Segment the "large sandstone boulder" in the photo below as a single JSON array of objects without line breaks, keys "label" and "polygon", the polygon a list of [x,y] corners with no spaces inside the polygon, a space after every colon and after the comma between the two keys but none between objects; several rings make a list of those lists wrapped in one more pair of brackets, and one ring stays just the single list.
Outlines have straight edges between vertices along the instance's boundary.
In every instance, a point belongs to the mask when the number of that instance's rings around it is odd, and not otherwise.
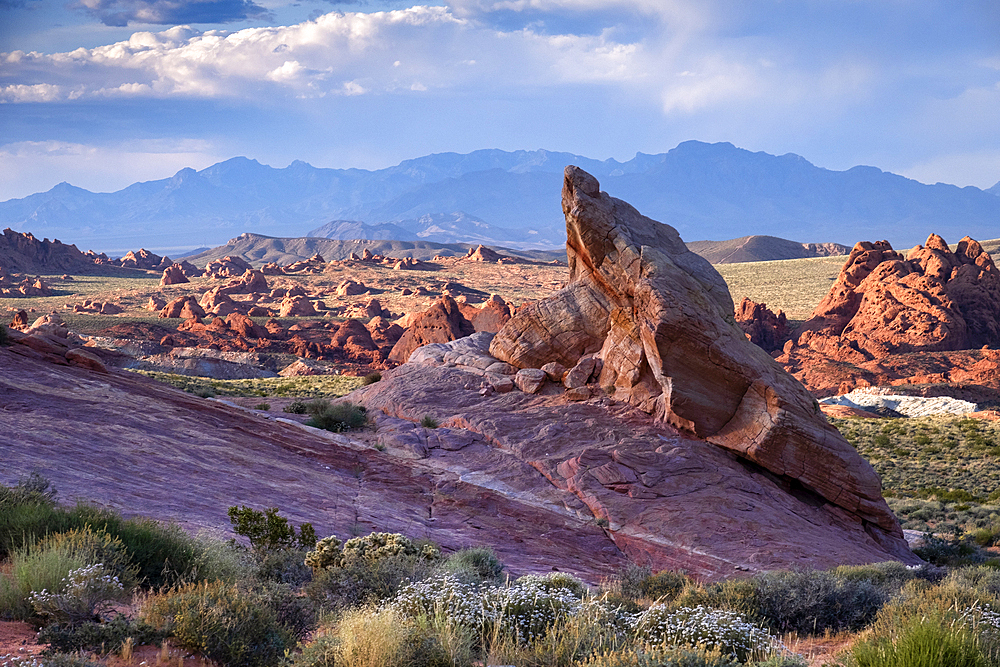
[{"label": "large sandstone boulder", "polygon": [[406,362],[414,350],[421,346],[433,343],[444,343],[476,333],[474,327],[462,314],[459,306],[454,299],[448,296],[442,296],[430,309],[417,315],[390,352],[389,360],[399,363]]},{"label": "large sandstone boulder", "polygon": [[461,304],[461,311],[464,317],[472,323],[475,331],[495,333],[509,321],[512,315],[510,307],[501,296],[493,294],[480,308],[471,305]]},{"label": "large sandstone boulder", "polygon": [[137,251],[129,251],[121,260],[120,265],[125,268],[135,268],[149,270],[155,270],[161,263],[163,258],[144,249]]},{"label": "large sandstone boulder", "polygon": [[749,342],[733,319],[733,304],[725,282],[706,260],[689,251],[673,228],[644,217],[630,205],[601,192],[597,179],[575,167],[566,167],[562,203],[567,225],[567,252],[571,282],[550,298],[522,307],[492,341],[491,354],[520,368],[539,368],[553,360],[571,369],[587,353],[604,360],[599,382],[618,401],[628,402],[654,417],[726,449],[855,516],[886,542],[901,539],[900,527],[881,496],[881,482],[872,469],[823,416],[811,394],[758,347]]},{"label": "large sandstone boulder", "polygon": [[252,270],[252,266],[242,258],[237,256],[225,256],[223,258],[209,262],[206,266],[204,273],[206,277],[213,278],[234,278],[242,276],[247,270]]},{"label": "large sandstone boulder", "polygon": [[205,317],[206,313],[194,296],[186,295],[175,299],[167,303],[159,313],[159,317],[164,318],[180,318],[184,319],[199,318]]}]

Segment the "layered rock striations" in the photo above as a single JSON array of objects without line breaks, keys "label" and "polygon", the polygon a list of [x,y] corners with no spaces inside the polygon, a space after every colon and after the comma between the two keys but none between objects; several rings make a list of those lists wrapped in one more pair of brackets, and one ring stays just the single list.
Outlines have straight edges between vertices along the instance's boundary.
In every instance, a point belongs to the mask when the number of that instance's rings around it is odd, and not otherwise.
[{"label": "layered rock striations", "polygon": [[489,349],[494,356],[517,367],[538,367],[554,361],[571,368],[586,354],[595,353],[604,361],[599,383],[617,400],[627,402],[663,421],[734,452],[776,474],[792,480],[894,537],[901,535],[896,521],[881,497],[880,481],[872,469],[823,417],[813,397],[762,350],[749,342],[732,317],[733,305],[725,282],[707,261],[687,249],[674,229],[643,216],[627,203],[601,192],[597,180],[579,168],[567,167],[562,202],[566,220],[570,283],[551,298],[522,308],[496,336]]}]

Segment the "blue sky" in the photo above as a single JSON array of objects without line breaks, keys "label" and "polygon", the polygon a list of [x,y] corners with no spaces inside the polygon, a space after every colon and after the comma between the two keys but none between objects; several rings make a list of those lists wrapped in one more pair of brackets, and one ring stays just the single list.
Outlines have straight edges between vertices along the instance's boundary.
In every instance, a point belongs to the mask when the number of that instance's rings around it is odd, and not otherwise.
[{"label": "blue sky", "polygon": [[566,151],[601,159],[667,151],[684,140],[721,141],[773,154],[796,153],[823,167],[842,170],[863,163],[924,181],[988,187],[1000,181],[1000,3],[989,0],[461,0],[421,5],[391,0],[0,0],[0,201],[45,190],[62,181],[96,191],[113,191],[136,181],[163,178],[186,166],[200,168],[240,154],[280,168],[297,158],[317,166],[379,168],[428,153],[492,148]]}]

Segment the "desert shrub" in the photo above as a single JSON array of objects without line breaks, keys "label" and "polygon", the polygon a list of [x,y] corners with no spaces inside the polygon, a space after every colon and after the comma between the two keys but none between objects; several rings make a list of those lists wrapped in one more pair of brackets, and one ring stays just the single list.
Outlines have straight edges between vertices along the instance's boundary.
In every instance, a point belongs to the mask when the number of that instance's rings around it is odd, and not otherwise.
[{"label": "desert shrub", "polygon": [[923,568],[911,568],[897,561],[884,562],[853,566],[839,566],[830,571],[833,576],[840,580],[854,582],[867,581],[889,592],[896,592],[908,581],[914,578],[926,578],[931,575],[926,574]]},{"label": "desert shrub", "polygon": [[203,398],[212,398],[216,396],[216,393],[214,389],[207,387],[200,387],[193,390],[192,393],[197,396]]},{"label": "desert shrub", "polygon": [[870,580],[841,578],[830,572],[822,571],[781,571],[761,574],[751,580],[756,585],[757,614],[773,631],[782,632],[794,631],[800,634],[821,634],[827,631],[858,630],[871,622],[879,610],[888,601],[889,594],[875,585]]},{"label": "desert shrub", "polygon": [[289,667],[337,667],[337,651],[340,644],[335,637],[329,634],[320,634],[303,646],[301,652],[293,656]]},{"label": "desert shrub", "polygon": [[60,590],[64,579],[70,572],[84,567],[88,564],[81,554],[67,547],[42,549],[31,546],[19,548],[12,555],[9,575],[0,574],[0,616],[10,619],[27,620],[35,614],[29,598],[32,592],[45,590],[54,591]]},{"label": "desert shrub", "polygon": [[887,624],[876,627],[872,635],[855,643],[850,650],[849,664],[855,667],[985,667],[989,664],[984,656],[976,633],[958,619],[939,615],[909,617],[898,625]]},{"label": "desert shrub", "polygon": [[190,535],[175,523],[168,524],[145,518],[126,519],[116,512],[85,504],[79,504],[68,511],[72,522],[78,525],[88,525],[94,530],[104,531],[121,542],[132,564],[136,569],[136,575],[143,586],[156,588],[199,577],[198,571],[206,566],[203,543]]},{"label": "desert shrub", "polygon": [[235,533],[245,537],[249,540],[251,548],[257,553],[294,547],[310,548],[316,544],[316,532],[310,523],[301,524],[298,533],[285,517],[278,516],[278,508],[270,508],[261,512],[246,506],[233,506],[228,509],[228,514]]},{"label": "desert shrub", "polygon": [[397,555],[373,561],[357,560],[345,562],[341,566],[314,572],[313,579],[305,587],[306,594],[322,609],[339,610],[379,602],[393,597],[405,583],[426,579],[433,571],[434,563],[404,555]]},{"label": "desert shrub", "polygon": [[7,346],[10,342],[10,337],[6,325],[0,323],[0,346]]},{"label": "desert shrub", "polygon": [[335,536],[328,536],[316,542],[315,548],[307,553],[304,560],[304,564],[315,571],[330,569],[334,567],[339,567],[343,561],[342,547],[344,543]]},{"label": "desert shrub", "polygon": [[583,598],[588,592],[587,586],[579,579],[568,573],[560,572],[554,572],[543,575],[535,575],[531,574],[522,576],[515,581],[514,586],[529,587],[547,592],[566,591],[578,598]]},{"label": "desert shrub", "polygon": [[693,583],[691,579],[682,573],[666,570],[661,571],[654,574],[650,567],[631,564],[616,572],[604,585],[605,589],[614,595],[635,600],[641,599],[662,601],[667,600],[673,600],[688,585]]},{"label": "desert shrub", "polygon": [[400,589],[391,604],[392,608],[402,617],[411,619],[443,615],[453,624],[481,634],[486,626],[488,612],[483,597],[475,587],[449,575],[439,575],[422,581],[409,583]]},{"label": "desert shrub", "polygon": [[598,654],[581,663],[581,667],[739,667],[743,664],[717,651],[709,651],[699,648],[647,645],[639,647],[632,646],[615,651],[610,651]]},{"label": "desert shrub", "polygon": [[973,591],[989,604],[994,600],[1000,601],[1000,570],[991,567],[974,566],[952,569],[941,584],[946,587],[954,587],[969,591]]},{"label": "desert shrub", "polygon": [[301,586],[312,579],[312,569],[304,563],[308,552],[303,549],[289,548],[264,552],[256,557],[256,565],[255,572],[258,579],[294,586]]},{"label": "desert shrub", "polygon": [[283,412],[291,414],[307,414],[307,403],[300,400],[295,400],[283,408]]},{"label": "desert shrub", "polygon": [[439,547],[429,542],[415,543],[399,533],[382,533],[376,532],[366,536],[356,537],[345,542],[342,548],[342,559],[344,563],[351,563],[361,561],[373,562],[393,557],[406,557],[430,562],[438,560],[441,556]]},{"label": "desert shrub", "polygon": [[41,550],[66,550],[79,555],[81,559],[88,563],[101,563],[105,573],[115,577],[125,592],[130,592],[137,582],[137,568],[132,564],[130,555],[121,539],[113,536],[103,529],[94,530],[87,526],[80,529],[73,529],[60,533],[50,534],[36,542],[32,549]]},{"label": "desert shrub", "polygon": [[934,565],[952,567],[957,567],[980,564],[989,560],[989,554],[973,541],[965,538],[958,538],[950,539],[928,534],[924,535],[924,544],[914,549],[914,553],[924,560]]},{"label": "desert shrub", "polygon": [[719,651],[723,654],[745,662],[753,657],[765,657],[773,652],[778,643],[767,631],[748,622],[736,612],[702,607],[673,609],[667,605],[655,604],[640,615],[635,622],[635,634],[639,639],[650,643],[677,646],[692,646]]},{"label": "desert shrub", "polygon": [[512,586],[486,589],[482,593],[485,612],[492,627],[491,632],[498,638],[511,638],[519,644],[527,644],[542,638],[554,624],[570,615],[577,613],[582,605],[576,587],[551,582],[542,577],[523,577]]},{"label": "desert shrub", "polygon": [[112,604],[125,598],[126,591],[116,576],[102,564],[98,563],[70,571],[62,580],[57,591],[42,590],[33,592],[27,597],[37,616],[48,622],[75,624],[99,619],[112,608]]},{"label": "desert shrub", "polygon": [[441,568],[443,572],[450,574],[467,583],[494,583],[500,580],[504,568],[503,564],[490,547],[474,547],[457,551],[449,555]]},{"label": "desert shrub", "polygon": [[379,371],[375,371],[368,374],[363,377],[363,385],[367,386],[375,383],[381,380],[382,376]]},{"label": "desert shrub", "polygon": [[174,637],[187,649],[202,654],[224,666],[263,667],[277,663],[288,649],[294,645],[293,633],[279,623],[271,606],[258,595],[248,592],[238,585],[219,582],[200,583],[182,586],[150,597],[142,607],[141,619],[153,627]]},{"label": "desert shrub", "polygon": [[262,402],[257,404],[253,407],[257,410],[266,411],[270,410],[271,406],[268,402]]},{"label": "desert shrub", "polygon": [[591,598],[584,601],[576,612],[558,618],[545,634],[525,644],[507,641],[502,634],[489,647],[489,664],[509,664],[539,667],[572,667],[595,655],[611,652],[628,644],[631,635],[630,616],[606,604],[601,600]]},{"label": "desert shrub", "polygon": [[93,661],[83,653],[57,653],[45,658],[41,665],[43,667],[103,667],[100,662]]},{"label": "desert shrub", "polygon": [[63,653],[86,651],[104,654],[118,652],[129,638],[134,645],[140,645],[157,643],[163,639],[163,635],[147,624],[131,620],[120,614],[105,622],[97,622],[89,621],[74,625],[66,624],[51,624],[41,629],[38,634],[38,642],[50,645],[44,652],[49,653],[59,652]]},{"label": "desert shrub", "polygon": [[342,432],[363,427],[369,422],[366,407],[347,402],[343,402],[332,405],[325,401],[317,401],[310,403],[308,411],[311,416],[306,425],[334,432]]},{"label": "desert shrub", "polygon": [[420,426],[427,428],[434,429],[438,428],[439,424],[437,419],[430,415],[424,415],[420,421]]}]

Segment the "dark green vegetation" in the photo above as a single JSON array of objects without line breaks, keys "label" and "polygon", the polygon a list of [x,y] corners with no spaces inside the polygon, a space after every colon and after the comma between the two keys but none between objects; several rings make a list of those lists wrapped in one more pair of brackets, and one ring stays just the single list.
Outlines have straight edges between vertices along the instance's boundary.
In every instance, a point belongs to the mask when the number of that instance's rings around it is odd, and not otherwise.
[{"label": "dark green vegetation", "polygon": [[[114,513],[84,505],[60,506],[46,480],[32,475],[13,487],[0,487],[0,538],[6,563],[0,571],[0,617],[29,619],[42,626],[40,639],[51,644],[45,665],[98,664],[74,651],[126,655],[135,645],[165,640],[224,666],[469,667],[478,664],[505,664],[532,667],[706,667],[710,666],[803,667],[806,662],[783,645],[780,637],[794,650],[796,638],[860,631],[854,647],[835,664],[850,667],[1000,665],[1000,616],[990,611],[1000,603],[1000,570],[984,567],[911,569],[894,562],[822,571],[773,572],[716,584],[702,584],[681,573],[631,566],[594,588],[560,571],[505,580],[503,565],[491,550],[477,546],[444,556],[436,546],[394,533],[374,533],[343,541],[332,535],[319,540],[309,524],[294,527],[276,509],[230,508],[232,526],[250,545],[187,536],[176,527],[143,520],[127,520]],[[104,602],[137,594],[139,602],[128,615],[112,613]],[[45,610],[82,608],[89,611],[56,622]]]},{"label": "dark green vegetation", "polygon": [[887,500],[905,528],[964,537],[983,546],[995,545],[1000,537],[1000,423],[944,416],[906,419],[830,419],[844,435],[873,466],[881,478]]}]

